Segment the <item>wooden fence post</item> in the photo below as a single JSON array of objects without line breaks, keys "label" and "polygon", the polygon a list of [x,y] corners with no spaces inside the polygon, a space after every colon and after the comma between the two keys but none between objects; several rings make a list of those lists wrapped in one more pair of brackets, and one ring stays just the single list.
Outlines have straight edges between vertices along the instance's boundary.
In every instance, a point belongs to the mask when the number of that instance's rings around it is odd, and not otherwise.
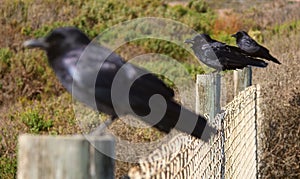
[{"label": "wooden fence post", "polygon": [[106,136],[99,138],[100,137],[96,137],[92,136],[94,137],[88,137],[89,141],[91,141],[91,156],[92,154],[91,161],[92,165],[91,168],[92,178],[99,179],[113,179],[114,177],[114,165],[115,151],[114,149],[115,145],[114,138],[111,136]]},{"label": "wooden fence post", "polygon": [[221,108],[220,105],[221,75],[216,73],[211,74],[197,75],[196,88],[196,112],[203,115],[204,114],[208,114],[211,121],[208,121],[214,123],[214,118],[216,114],[220,112]]},{"label": "wooden fence post", "polygon": [[235,96],[240,92],[242,91],[247,87],[252,85],[252,71],[251,67],[247,67],[242,70],[235,70],[233,74],[234,84],[234,94]]},{"label": "wooden fence post", "polygon": [[[101,175],[93,175],[92,168],[93,164],[95,171],[101,168],[105,168],[107,174],[109,172],[112,177],[107,178],[113,178],[114,172],[113,174],[114,169],[105,167],[110,166],[113,161],[109,161],[106,166],[106,162],[97,160],[102,159],[101,154],[96,152],[96,155],[91,154],[91,146],[89,140],[85,137],[80,135],[76,136],[45,136],[23,135],[19,136],[18,168],[18,179],[59,179],[88,179],[101,178]],[[99,139],[92,139],[96,146],[107,145],[107,147],[113,147],[109,149],[114,152],[114,140],[109,141],[106,139],[102,141],[100,136]],[[108,174],[104,175],[108,177]],[[110,143],[110,145],[106,144]]]}]

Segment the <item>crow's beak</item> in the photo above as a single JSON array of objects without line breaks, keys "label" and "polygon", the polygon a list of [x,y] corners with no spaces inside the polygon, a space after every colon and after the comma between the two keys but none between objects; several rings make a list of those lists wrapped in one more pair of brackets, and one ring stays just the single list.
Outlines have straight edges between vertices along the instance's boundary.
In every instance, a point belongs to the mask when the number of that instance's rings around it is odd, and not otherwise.
[{"label": "crow's beak", "polygon": [[195,42],[191,39],[187,39],[183,42],[189,44],[193,44]]},{"label": "crow's beak", "polygon": [[230,36],[236,38],[237,36],[237,34],[233,34]]},{"label": "crow's beak", "polygon": [[40,39],[36,39],[28,40],[23,43],[23,47],[28,48],[37,48],[46,49],[48,48],[48,44],[45,40],[44,38],[38,38]]}]

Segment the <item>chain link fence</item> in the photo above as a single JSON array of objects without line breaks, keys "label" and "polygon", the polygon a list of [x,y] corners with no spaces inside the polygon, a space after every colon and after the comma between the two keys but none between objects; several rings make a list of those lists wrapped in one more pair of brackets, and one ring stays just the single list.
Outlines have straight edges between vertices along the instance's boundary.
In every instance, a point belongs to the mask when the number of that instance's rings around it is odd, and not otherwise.
[{"label": "chain link fence", "polygon": [[247,88],[234,98],[234,100],[225,106],[224,112],[216,116],[216,121],[218,121],[220,130],[212,139],[209,143],[205,143],[188,135],[182,134],[177,135],[173,139],[156,150],[149,156],[140,160],[138,166],[133,168],[129,172],[130,178],[160,178],[164,179],[173,178],[177,179],[196,178],[256,178],[258,166],[257,147],[259,129],[256,127],[260,117],[259,112],[259,94],[260,88],[258,84]]}]

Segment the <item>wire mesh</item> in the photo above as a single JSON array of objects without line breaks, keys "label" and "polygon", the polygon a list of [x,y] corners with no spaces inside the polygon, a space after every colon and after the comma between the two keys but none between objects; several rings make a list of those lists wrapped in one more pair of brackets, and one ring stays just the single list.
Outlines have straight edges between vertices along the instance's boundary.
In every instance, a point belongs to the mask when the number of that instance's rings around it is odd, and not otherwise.
[{"label": "wire mesh", "polygon": [[230,103],[226,105],[224,115],[219,115],[217,120],[221,126],[217,134],[213,137],[209,143],[204,142],[191,136],[183,134],[178,135],[155,151],[149,156],[140,160],[138,169],[136,168],[129,171],[130,178],[159,178],[164,179],[173,178],[177,179],[196,178],[256,178],[257,174],[257,123],[258,95],[259,86],[255,85],[247,88],[238,95]]}]

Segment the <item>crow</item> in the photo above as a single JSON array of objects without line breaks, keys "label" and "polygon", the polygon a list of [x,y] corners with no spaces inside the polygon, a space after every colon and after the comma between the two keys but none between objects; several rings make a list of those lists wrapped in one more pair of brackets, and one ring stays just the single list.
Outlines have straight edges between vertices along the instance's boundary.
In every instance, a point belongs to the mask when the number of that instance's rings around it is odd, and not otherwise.
[{"label": "crow", "polygon": [[236,43],[240,49],[241,49],[248,55],[253,57],[257,57],[262,58],[267,60],[272,61],[278,64],[281,64],[278,60],[271,55],[270,54],[268,49],[259,44],[253,39],[244,31],[238,31],[237,33],[232,35],[232,37],[236,38]]},{"label": "crow", "polygon": [[213,39],[209,35],[205,34],[198,34],[191,39],[187,39],[185,42],[193,45],[191,47],[194,52],[197,58],[202,62],[208,66],[215,69],[218,72],[226,70],[230,70],[241,69],[248,66],[266,67],[268,64],[261,60],[249,57],[240,49],[236,47],[227,45],[226,44]]},{"label": "crow", "polygon": [[[174,100],[174,94],[173,90],[164,84],[158,77],[146,70],[124,61],[120,56],[109,49],[101,45],[90,40],[82,31],[75,27],[61,27],[51,31],[46,37],[26,41],[23,45],[28,48],[39,48],[46,51],[49,64],[64,87],[78,100],[94,109],[112,116],[104,123],[107,125],[111,124],[115,119],[124,115],[133,115],[162,131],[168,133],[174,128],[206,141],[216,132],[216,129],[208,124],[205,118],[183,107]],[[102,133],[103,128],[102,124],[91,134],[98,135]]]}]

